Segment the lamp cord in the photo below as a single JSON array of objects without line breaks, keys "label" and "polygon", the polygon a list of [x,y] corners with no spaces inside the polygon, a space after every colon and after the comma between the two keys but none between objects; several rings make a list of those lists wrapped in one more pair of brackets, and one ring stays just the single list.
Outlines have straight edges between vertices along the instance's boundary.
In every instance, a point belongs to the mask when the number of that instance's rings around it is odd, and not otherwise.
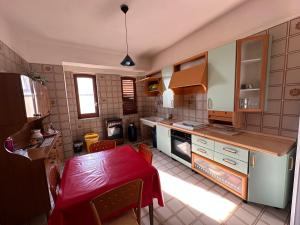
[{"label": "lamp cord", "polygon": [[128,46],[127,33],[127,26],[126,13],[125,14],[125,23],[126,37],[126,42],[127,56],[128,54]]}]

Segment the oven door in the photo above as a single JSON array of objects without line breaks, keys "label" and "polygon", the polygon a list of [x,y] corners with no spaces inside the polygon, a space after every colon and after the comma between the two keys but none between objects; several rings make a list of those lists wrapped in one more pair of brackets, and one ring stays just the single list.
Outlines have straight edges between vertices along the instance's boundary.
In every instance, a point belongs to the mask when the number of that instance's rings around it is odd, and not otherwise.
[{"label": "oven door", "polygon": [[177,136],[175,135],[171,135],[171,153],[184,160],[189,163],[191,163],[191,141],[182,137]]},{"label": "oven door", "polygon": [[114,124],[116,125],[110,125],[107,127],[107,131],[108,139],[115,139],[122,138],[123,136],[123,129],[122,125],[118,124]]}]

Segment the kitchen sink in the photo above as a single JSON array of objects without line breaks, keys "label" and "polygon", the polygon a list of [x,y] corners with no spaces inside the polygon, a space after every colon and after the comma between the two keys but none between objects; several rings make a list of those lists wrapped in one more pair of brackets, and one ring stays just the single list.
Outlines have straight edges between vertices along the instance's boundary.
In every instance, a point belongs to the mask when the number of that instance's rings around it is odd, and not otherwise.
[{"label": "kitchen sink", "polygon": [[150,117],[141,118],[140,120],[144,125],[152,127],[156,126],[158,122],[162,121],[163,120],[165,119],[161,117],[152,116]]}]

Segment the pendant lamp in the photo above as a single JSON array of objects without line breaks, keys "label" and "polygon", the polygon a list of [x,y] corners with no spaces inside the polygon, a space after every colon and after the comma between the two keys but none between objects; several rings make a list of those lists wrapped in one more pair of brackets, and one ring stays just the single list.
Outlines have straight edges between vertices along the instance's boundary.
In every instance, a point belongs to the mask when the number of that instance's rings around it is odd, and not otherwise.
[{"label": "pendant lamp", "polygon": [[126,47],[127,53],[124,59],[122,60],[121,65],[126,66],[134,66],[135,64],[133,60],[131,58],[128,53],[128,48],[127,31],[127,27],[126,14],[129,8],[128,7],[126,4],[122,4],[120,7],[122,12],[124,13],[125,17],[125,23],[126,39]]}]

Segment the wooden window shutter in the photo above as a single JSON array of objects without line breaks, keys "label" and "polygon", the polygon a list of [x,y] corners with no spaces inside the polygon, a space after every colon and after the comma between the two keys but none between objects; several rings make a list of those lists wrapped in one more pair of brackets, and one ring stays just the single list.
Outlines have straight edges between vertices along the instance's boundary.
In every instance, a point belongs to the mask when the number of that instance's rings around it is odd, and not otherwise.
[{"label": "wooden window shutter", "polygon": [[137,109],[136,90],[136,83],[135,85],[136,80],[135,78],[129,77],[121,77],[122,96],[123,106],[123,113],[124,115],[133,114],[137,113]]}]

